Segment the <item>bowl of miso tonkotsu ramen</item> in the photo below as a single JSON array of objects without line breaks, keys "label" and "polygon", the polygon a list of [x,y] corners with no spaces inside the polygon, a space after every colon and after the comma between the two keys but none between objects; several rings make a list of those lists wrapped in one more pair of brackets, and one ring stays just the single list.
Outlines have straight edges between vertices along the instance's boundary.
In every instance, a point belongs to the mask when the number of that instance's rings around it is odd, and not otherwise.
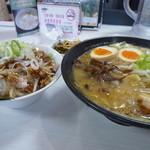
[{"label": "bowl of miso tonkotsu ramen", "polygon": [[131,125],[141,127],[150,128],[150,41],[143,39],[131,37],[103,37],[101,38],[93,39],[81,42],[68,51],[65,56],[62,63],[62,74],[65,81],[67,85],[74,94],[82,101],[92,108],[105,115],[106,117],[115,122],[124,125]]}]

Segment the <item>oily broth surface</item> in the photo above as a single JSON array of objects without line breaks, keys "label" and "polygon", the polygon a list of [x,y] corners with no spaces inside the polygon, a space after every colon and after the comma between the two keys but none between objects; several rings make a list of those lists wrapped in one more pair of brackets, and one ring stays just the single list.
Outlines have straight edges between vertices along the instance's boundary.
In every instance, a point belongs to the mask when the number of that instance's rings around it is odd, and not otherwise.
[{"label": "oily broth surface", "polygon": [[[142,114],[137,100],[139,99],[138,94],[140,92],[138,92],[133,89],[136,89],[145,88],[146,86],[142,81],[138,82],[131,77],[130,79],[130,77],[124,80],[124,78],[119,84],[114,83],[117,81],[109,82],[102,81],[104,82],[102,82],[98,79],[94,77],[88,77],[91,75],[83,70],[84,66],[83,66],[82,70],[81,67],[76,67],[76,63],[73,69],[73,70],[75,84],[77,87],[85,96],[98,105],[115,112],[135,119],[144,121],[149,122],[150,122],[150,121],[147,116],[147,114]],[[83,63],[87,65],[91,62],[90,52],[86,52],[86,53],[79,57],[78,60]],[[130,65],[130,63],[117,59],[116,58],[112,65]],[[141,49],[145,51],[145,48],[141,48]]]}]

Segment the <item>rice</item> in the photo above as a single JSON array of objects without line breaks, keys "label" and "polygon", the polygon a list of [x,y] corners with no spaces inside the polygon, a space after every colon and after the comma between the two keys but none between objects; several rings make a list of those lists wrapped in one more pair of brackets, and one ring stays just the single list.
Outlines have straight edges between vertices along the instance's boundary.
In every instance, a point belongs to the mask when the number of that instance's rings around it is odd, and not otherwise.
[{"label": "rice", "polygon": [[18,20],[18,24],[21,29],[28,30],[34,29],[38,24],[38,17],[32,14],[26,14],[24,15]]}]

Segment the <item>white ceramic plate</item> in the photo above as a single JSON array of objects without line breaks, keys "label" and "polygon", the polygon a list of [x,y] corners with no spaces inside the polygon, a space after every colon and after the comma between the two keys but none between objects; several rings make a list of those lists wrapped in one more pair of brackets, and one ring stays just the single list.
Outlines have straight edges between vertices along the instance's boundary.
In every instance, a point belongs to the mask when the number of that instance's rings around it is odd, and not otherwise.
[{"label": "white ceramic plate", "polygon": [[[63,43],[65,41],[74,42],[78,40],[75,40],[71,39],[73,40],[67,39],[60,39],[62,40],[58,40],[54,43],[53,43],[52,47],[55,51],[54,46],[60,43]],[[66,54],[61,54],[63,56]]]}]

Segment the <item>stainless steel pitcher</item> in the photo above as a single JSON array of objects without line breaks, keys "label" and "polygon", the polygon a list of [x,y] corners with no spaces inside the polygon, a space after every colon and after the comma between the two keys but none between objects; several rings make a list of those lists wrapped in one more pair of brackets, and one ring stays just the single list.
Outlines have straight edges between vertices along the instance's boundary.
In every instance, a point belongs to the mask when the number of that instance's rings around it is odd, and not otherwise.
[{"label": "stainless steel pitcher", "polygon": [[150,0],[140,0],[139,3],[138,9],[137,12],[135,12],[130,8],[129,4],[129,0],[124,0],[123,5],[124,3],[124,8],[127,14],[133,19],[134,19],[133,30],[134,33],[140,37],[141,37],[145,38],[150,39]]}]

